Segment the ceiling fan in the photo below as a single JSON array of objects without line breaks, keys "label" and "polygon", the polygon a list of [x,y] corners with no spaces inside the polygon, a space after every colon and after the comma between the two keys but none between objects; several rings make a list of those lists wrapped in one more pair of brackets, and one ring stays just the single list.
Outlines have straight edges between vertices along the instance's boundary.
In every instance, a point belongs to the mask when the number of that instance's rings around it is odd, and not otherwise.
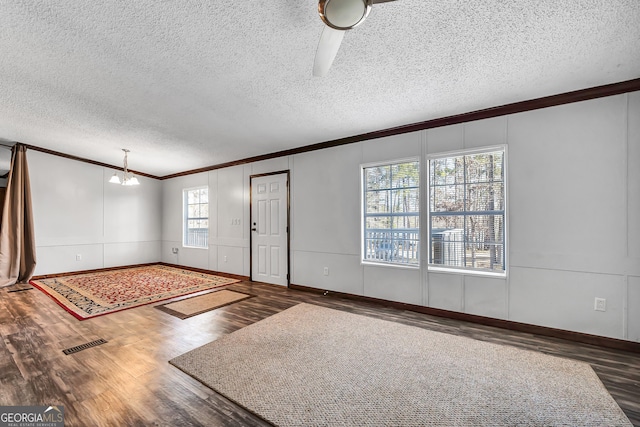
[{"label": "ceiling fan", "polygon": [[346,31],[354,28],[363,22],[369,14],[372,4],[383,3],[397,0],[319,0],[318,11],[321,19],[326,25],[321,36],[315,58],[313,70],[313,75],[320,77],[326,76],[338,51],[343,38]]}]

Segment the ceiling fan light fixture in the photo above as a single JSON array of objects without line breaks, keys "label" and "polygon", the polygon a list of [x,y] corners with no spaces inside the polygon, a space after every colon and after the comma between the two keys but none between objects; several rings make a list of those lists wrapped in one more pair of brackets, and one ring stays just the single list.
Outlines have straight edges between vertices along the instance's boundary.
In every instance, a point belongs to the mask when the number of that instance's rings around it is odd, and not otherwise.
[{"label": "ceiling fan light fixture", "polygon": [[319,0],[318,11],[321,18],[326,25],[337,30],[348,30],[353,28],[363,22],[370,12],[373,0]]},{"label": "ceiling fan light fixture", "polygon": [[327,75],[339,49],[346,31],[351,29],[362,23],[367,17],[371,9],[372,4],[384,3],[397,0],[319,0],[318,7],[318,12],[321,19],[326,25],[323,29],[315,56],[312,75],[316,77],[323,77]]}]

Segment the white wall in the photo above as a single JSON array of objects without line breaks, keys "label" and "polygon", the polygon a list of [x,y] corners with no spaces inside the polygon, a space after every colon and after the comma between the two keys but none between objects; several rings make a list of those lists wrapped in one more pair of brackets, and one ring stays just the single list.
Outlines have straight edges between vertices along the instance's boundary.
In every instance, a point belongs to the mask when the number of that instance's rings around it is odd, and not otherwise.
[{"label": "white wall", "polygon": [[[640,92],[621,95],[390,137],[161,181],[141,177],[139,187],[123,187],[107,183],[113,170],[28,150],[34,209],[38,261],[36,275],[160,261],[249,276],[249,184],[251,175],[284,170],[291,170],[291,282],[301,285],[640,342],[640,128]],[[502,144],[508,145],[508,274],[506,279],[437,272],[419,269],[364,265],[360,261],[360,166],[367,163],[417,157],[423,160],[427,154]],[[208,249],[182,248],[182,189],[206,185],[210,188],[210,233]],[[595,296],[607,299],[607,311],[599,312],[593,310]],[[329,268],[329,276],[323,274],[324,266]],[[424,244],[422,258],[427,258]]]},{"label": "white wall", "polygon": [[627,203],[627,214],[626,218],[627,234],[627,253],[626,262],[627,280],[626,287],[627,331],[626,338],[633,341],[640,342],[640,224],[640,92],[636,92],[627,96],[628,106],[628,140],[626,157],[627,161],[626,165]]},{"label": "white wall", "polygon": [[31,185],[37,253],[37,263],[35,275],[49,274],[154,262],[159,261],[161,244],[162,184],[157,180],[138,177],[142,185],[135,187],[126,187],[107,183],[114,170],[29,150],[27,154]]},{"label": "white wall", "polygon": [[[179,263],[245,275],[249,275],[248,210],[249,175],[291,169],[291,283],[331,290],[640,342],[640,166],[640,92],[621,95],[390,137],[164,181],[163,238],[163,261],[176,262],[169,251],[172,246],[181,247],[181,188],[209,183],[217,217],[212,224],[209,250],[191,253],[181,249]],[[436,272],[419,269],[364,265],[360,261],[360,164],[414,157],[424,158],[428,154],[501,144],[507,144],[508,168],[508,274],[506,278]],[[606,298],[607,311],[594,311],[594,297]],[[241,226],[231,226],[231,218],[242,218]],[[227,263],[221,263],[221,254],[227,255]],[[324,266],[329,268],[329,276],[323,274]]]},{"label": "white wall", "polygon": [[[637,218],[640,212],[627,203],[628,171],[640,167],[640,163],[627,165],[627,153],[632,142],[628,137],[627,123],[634,118],[628,108],[629,95],[622,95],[515,115],[509,118],[510,212],[510,259],[511,272],[509,300],[510,319],[617,338],[629,337],[626,304],[636,305],[640,302],[627,299],[628,276],[640,274],[640,259],[630,257],[627,243],[638,239],[638,233],[632,234],[628,226],[628,218]],[[593,311],[594,297],[607,298],[607,312]]]},{"label": "white wall", "polygon": [[[162,249],[161,260],[168,263],[246,276],[250,275],[249,228],[249,187],[251,175],[289,169],[289,158],[281,158],[272,160],[237,166],[175,178],[163,181]],[[207,185],[209,189],[209,216],[209,248],[184,248],[182,242],[183,189]],[[178,248],[178,254],[173,254],[172,248]]]}]

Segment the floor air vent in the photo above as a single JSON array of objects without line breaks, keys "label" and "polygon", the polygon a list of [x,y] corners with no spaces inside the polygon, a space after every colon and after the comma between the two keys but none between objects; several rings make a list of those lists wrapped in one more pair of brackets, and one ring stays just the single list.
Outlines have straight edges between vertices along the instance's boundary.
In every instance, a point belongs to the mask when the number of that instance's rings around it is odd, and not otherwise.
[{"label": "floor air vent", "polygon": [[94,341],[77,346],[63,350],[63,353],[66,355],[73,354],[89,348],[97,346],[102,344],[107,343],[107,341],[103,339],[99,339],[99,340]]},{"label": "floor air vent", "polygon": [[17,289],[8,291],[8,293],[14,292],[18,292],[32,290],[35,288],[25,288],[23,289]]}]

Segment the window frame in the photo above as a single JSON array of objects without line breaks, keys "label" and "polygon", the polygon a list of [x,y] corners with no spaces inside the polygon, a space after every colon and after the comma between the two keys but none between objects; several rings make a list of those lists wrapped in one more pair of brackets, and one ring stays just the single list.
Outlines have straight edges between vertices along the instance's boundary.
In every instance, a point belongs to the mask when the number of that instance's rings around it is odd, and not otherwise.
[{"label": "window frame", "polygon": [[418,227],[417,238],[418,263],[412,264],[370,259],[366,259],[366,184],[365,170],[369,168],[385,166],[391,166],[399,164],[418,162],[418,186],[416,187],[418,192],[418,211],[415,215],[418,221],[418,225],[422,223],[422,203],[423,193],[421,184],[423,176],[422,170],[423,164],[421,156],[412,157],[373,162],[360,165],[360,217],[361,223],[360,232],[360,265],[378,266],[409,269],[415,270],[421,268],[422,260],[422,227]]},{"label": "window frame", "polygon": [[[205,217],[191,218],[188,216],[189,204],[188,202],[189,192],[197,190],[207,189],[207,206],[210,207],[209,194],[209,185],[202,185],[204,186],[199,186],[187,188],[183,188],[182,193],[183,197],[182,232],[182,248],[199,249],[208,249],[209,237],[209,232],[210,226],[207,226],[207,238],[205,242],[205,246],[188,245],[187,242],[188,228],[189,230],[188,223],[190,219],[203,220]],[[210,212],[206,219],[209,225],[210,225]],[[203,205],[203,203],[198,203],[199,205]]]},{"label": "window frame", "polygon": [[[508,193],[508,147],[506,144],[496,145],[427,154],[425,168],[425,179],[422,181],[426,183],[425,193],[426,207],[425,217],[426,215],[425,240],[424,249],[427,251],[424,260],[428,272],[464,274],[465,275],[487,276],[499,278],[504,278],[508,277],[509,271],[509,236]],[[503,257],[504,269],[500,271],[467,267],[452,266],[448,266],[440,264],[434,264],[431,262],[432,252],[431,219],[432,215],[431,208],[431,161],[434,160],[452,157],[466,156],[489,153],[502,150],[503,154],[503,196],[504,200],[503,219]]]}]

